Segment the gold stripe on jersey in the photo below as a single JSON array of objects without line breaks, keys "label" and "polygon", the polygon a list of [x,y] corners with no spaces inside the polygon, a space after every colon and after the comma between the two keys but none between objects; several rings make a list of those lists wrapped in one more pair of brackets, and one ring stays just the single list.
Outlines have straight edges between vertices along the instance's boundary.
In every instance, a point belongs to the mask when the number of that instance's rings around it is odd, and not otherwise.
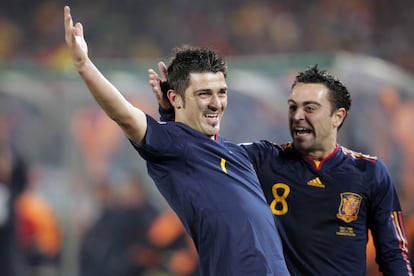
[{"label": "gold stripe on jersey", "polygon": [[407,247],[407,242],[403,226],[402,225],[399,214],[400,214],[400,212],[394,211],[392,213],[393,224],[396,232],[396,234],[401,244],[401,248],[406,249]]},{"label": "gold stripe on jersey", "polygon": [[221,162],[220,163],[222,171],[227,174],[227,171],[225,166],[226,162],[227,161],[223,158],[221,158]]},{"label": "gold stripe on jersey", "polygon": [[401,249],[404,261],[406,262],[407,270],[411,273],[408,275],[412,275],[412,271],[408,255],[408,243],[406,237],[406,235],[403,223],[402,212],[400,211],[392,211],[391,216],[395,230],[397,237],[399,241],[399,246]]}]

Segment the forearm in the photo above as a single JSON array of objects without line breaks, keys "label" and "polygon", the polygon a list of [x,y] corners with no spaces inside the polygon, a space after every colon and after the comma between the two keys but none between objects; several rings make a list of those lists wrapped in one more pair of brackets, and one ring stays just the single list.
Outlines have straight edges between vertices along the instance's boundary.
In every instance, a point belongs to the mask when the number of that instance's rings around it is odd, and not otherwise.
[{"label": "forearm", "polygon": [[83,64],[77,67],[77,71],[84,81],[89,91],[96,101],[102,108],[107,114],[110,118],[116,121],[124,113],[128,102],[124,97],[103,75],[95,66],[89,58]]},{"label": "forearm", "polygon": [[121,127],[128,137],[138,142],[141,142],[144,136],[146,127],[146,121],[145,114],[139,109],[133,106],[118,90],[97,68],[89,58],[81,65],[76,66],[77,71],[84,81],[91,94],[99,105],[112,120],[113,120]]}]

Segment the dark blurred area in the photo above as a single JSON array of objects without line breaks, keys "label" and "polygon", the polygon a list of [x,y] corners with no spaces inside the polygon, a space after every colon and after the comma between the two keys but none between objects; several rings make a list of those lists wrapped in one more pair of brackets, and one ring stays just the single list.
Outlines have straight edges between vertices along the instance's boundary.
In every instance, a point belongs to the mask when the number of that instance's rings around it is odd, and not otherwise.
[{"label": "dark blurred area", "polygon": [[253,55],[300,52],[328,52],[341,50],[360,53],[378,57],[398,65],[407,70],[414,72],[414,53],[411,48],[414,43],[414,33],[411,29],[414,25],[414,2],[409,0],[350,0],[346,1],[336,0],[293,0],[289,1],[271,0],[250,1],[246,0],[214,0],[204,1],[180,0],[162,1],[124,0],[118,1],[100,0],[92,1],[70,0],[66,1],[56,0],[1,0],[0,8],[0,60],[29,59],[41,62],[53,55],[58,59],[63,40],[62,10],[64,5],[71,5],[75,21],[81,21],[84,25],[87,40],[91,49],[90,54],[95,57],[108,57],[119,58],[162,57],[169,56],[171,48],[183,44],[191,44],[213,47],[226,56]]}]

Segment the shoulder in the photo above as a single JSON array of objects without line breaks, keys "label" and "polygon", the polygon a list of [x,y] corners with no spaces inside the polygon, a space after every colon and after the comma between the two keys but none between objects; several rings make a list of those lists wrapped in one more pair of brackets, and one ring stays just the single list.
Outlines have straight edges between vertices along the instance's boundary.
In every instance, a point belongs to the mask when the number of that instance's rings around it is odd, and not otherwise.
[{"label": "shoulder", "polygon": [[364,161],[376,163],[379,160],[377,156],[374,156],[367,154],[355,151],[347,148],[343,146],[340,146],[341,149],[344,155],[348,157],[358,161]]},{"label": "shoulder", "polygon": [[249,152],[252,151],[265,151],[272,150],[278,147],[277,146],[277,145],[273,143],[266,140],[262,140],[253,142],[248,142],[237,144],[244,148]]},{"label": "shoulder", "polygon": [[258,140],[260,141],[250,142],[239,143],[240,146],[245,147],[253,147],[270,148],[278,148],[282,146],[275,143],[271,142],[267,140]]},{"label": "shoulder", "polygon": [[163,121],[159,121],[150,116],[151,115],[146,115],[147,119],[147,135],[153,136],[154,135],[159,138],[169,139],[174,137],[190,135],[193,136],[194,130],[184,124],[173,121],[169,121],[165,122]]},{"label": "shoulder", "polygon": [[171,126],[176,122],[170,122],[158,121],[151,116],[147,114],[146,115],[148,126],[158,126],[162,125],[167,126],[167,125]]},{"label": "shoulder", "polygon": [[143,143],[142,144],[138,144],[133,141],[131,141],[134,147],[141,152],[147,151],[159,155],[159,154],[163,155],[167,153],[172,153],[176,151],[181,151],[187,140],[185,132],[176,122],[162,122],[155,120],[152,116],[147,115],[147,128]]},{"label": "shoulder", "polygon": [[249,143],[245,143],[239,144],[248,152],[249,156],[262,159],[270,159],[274,160],[279,157],[283,156],[287,156],[293,153],[294,151],[291,143],[285,144],[280,145],[266,140],[262,140],[254,142]]},{"label": "shoulder", "polygon": [[344,155],[348,160],[352,161],[353,165],[366,173],[369,172],[373,172],[370,175],[381,178],[385,177],[389,177],[389,171],[387,167],[383,161],[378,157],[363,153],[354,151],[347,148],[341,145],[341,150]]},{"label": "shoulder", "polygon": [[280,150],[287,153],[290,152],[294,152],[294,150],[293,143],[291,142],[288,143],[277,145],[274,146],[280,148]]}]

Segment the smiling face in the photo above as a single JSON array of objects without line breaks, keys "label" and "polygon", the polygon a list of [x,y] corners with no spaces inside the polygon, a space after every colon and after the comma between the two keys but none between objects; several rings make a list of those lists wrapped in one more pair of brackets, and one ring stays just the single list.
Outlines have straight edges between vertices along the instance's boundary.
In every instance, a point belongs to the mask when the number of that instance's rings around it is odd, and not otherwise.
[{"label": "smiling face", "polygon": [[329,100],[329,90],[325,85],[318,83],[299,83],[293,87],[290,98],[288,101],[289,109],[289,114],[288,114],[290,130],[295,148],[301,152],[317,160],[321,160],[331,153],[335,149],[337,141],[337,129],[347,113],[343,107],[333,111],[332,106]]},{"label": "smiling face", "polygon": [[183,123],[196,130],[209,136],[213,136],[219,133],[220,127],[220,122],[227,106],[227,87],[224,74],[221,72],[216,73],[210,72],[206,72],[204,73],[190,73],[190,78],[189,85],[184,94],[185,98],[185,102],[178,94],[173,94],[170,96],[170,100],[174,107],[175,111],[176,121]]}]

